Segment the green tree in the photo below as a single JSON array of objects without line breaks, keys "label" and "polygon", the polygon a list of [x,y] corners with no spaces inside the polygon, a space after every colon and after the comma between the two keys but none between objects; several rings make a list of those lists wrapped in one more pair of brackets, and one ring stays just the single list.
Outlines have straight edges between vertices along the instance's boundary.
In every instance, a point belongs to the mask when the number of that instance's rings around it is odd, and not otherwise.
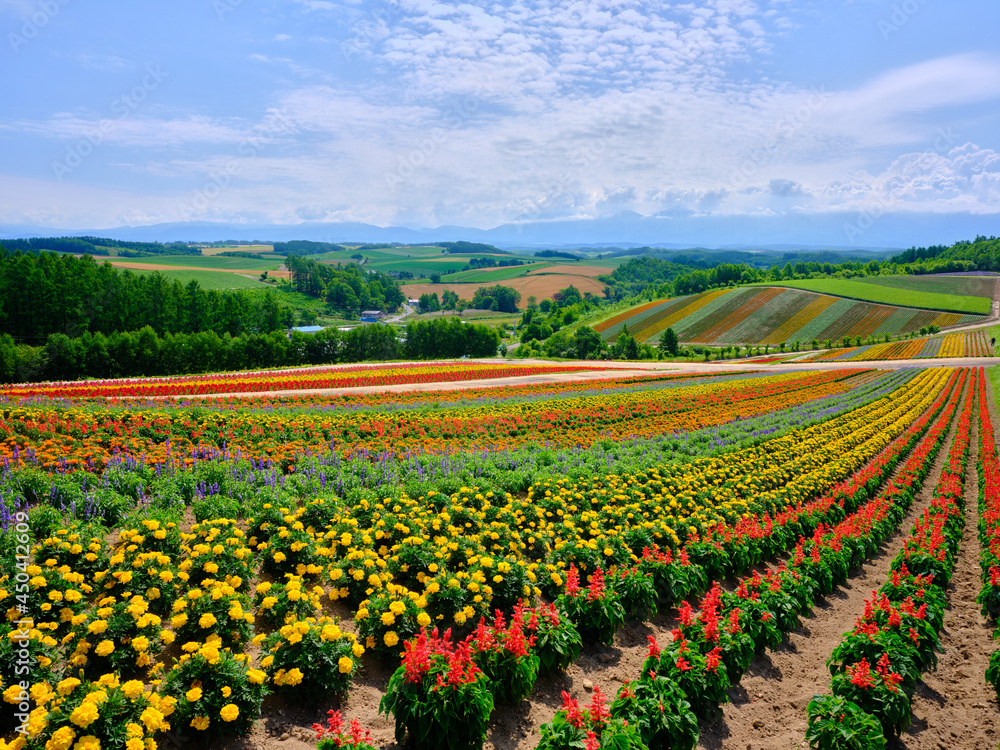
[{"label": "green tree", "polygon": [[661,334],[659,343],[660,349],[664,351],[672,357],[676,357],[678,352],[679,342],[676,332],[669,327]]},{"label": "green tree", "polygon": [[581,326],[576,331],[573,338],[575,350],[575,357],[578,359],[601,359],[607,352],[607,347],[600,335],[592,328],[588,326]]}]

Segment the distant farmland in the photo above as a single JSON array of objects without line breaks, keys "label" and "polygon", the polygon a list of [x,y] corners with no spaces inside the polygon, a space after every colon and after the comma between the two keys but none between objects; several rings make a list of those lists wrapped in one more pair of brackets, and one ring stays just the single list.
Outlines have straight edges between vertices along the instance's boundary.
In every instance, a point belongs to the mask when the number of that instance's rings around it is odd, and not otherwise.
[{"label": "distant farmland", "polygon": [[839,340],[845,337],[908,333],[930,325],[943,327],[978,321],[984,317],[868,303],[787,288],[754,286],[734,289],[721,289],[690,296],[652,302],[626,311],[599,323],[595,327],[605,340],[613,340],[625,326],[640,341],[656,340],[667,327],[673,328],[683,342],[711,344],[779,344],[783,342]]}]

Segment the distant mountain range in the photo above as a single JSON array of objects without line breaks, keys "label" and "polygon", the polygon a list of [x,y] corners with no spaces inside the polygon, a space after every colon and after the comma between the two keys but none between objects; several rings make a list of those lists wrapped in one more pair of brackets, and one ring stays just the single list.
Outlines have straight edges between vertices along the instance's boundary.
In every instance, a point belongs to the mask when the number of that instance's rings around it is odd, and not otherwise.
[{"label": "distant mountain range", "polygon": [[74,229],[0,224],[0,238],[91,235],[124,240],[171,242],[176,241],[206,242],[228,240],[267,241],[311,240],[333,242],[393,242],[412,243],[465,240],[489,243],[504,248],[538,249],[544,247],[631,247],[647,245],[673,249],[696,247],[750,250],[757,248],[800,250],[867,250],[880,252],[973,239],[977,235],[1000,234],[1000,214],[986,215],[958,214],[887,214],[870,222],[859,219],[858,214],[792,214],[768,216],[643,216],[629,211],[605,218],[506,223],[490,229],[443,225],[436,228],[382,227],[361,223],[307,222],[293,225],[192,222],[154,224],[149,226]]}]

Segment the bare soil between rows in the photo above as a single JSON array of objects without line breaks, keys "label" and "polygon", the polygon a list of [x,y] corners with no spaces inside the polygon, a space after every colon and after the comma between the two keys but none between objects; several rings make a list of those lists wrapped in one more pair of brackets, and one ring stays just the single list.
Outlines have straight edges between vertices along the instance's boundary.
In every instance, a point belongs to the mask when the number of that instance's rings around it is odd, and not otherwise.
[{"label": "bare soil between rows", "polygon": [[[1000,737],[1000,714],[995,692],[984,677],[994,645],[991,627],[975,601],[981,587],[979,558],[981,549],[977,531],[978,509],[978,475],[976,464],[979,455],[978,420],[974,420],[965,488],[965,526],[957,563],[948,588],[948,607],[941,636],[942,651],[936,671],[925,674],[913,697],[913,721],[910,727],[891,748],[913,750],[945,748],[952,750],[975,750],[995,747]],[[991,420],[996,420],[996,409],[988,386]]]},{"label": "bare soil between rows", "polygon": [[802,625],[788,634],[780,646],[755,658],[740,683],[729,691],[730,703],[722,707],[722,719],[716,723],[703,722],[699,747],[714,750],[733,748],[751,748],[755,750],[786,750],[790,748],[806,748],[807,705],[816,694],[830,694],[830,674],[825,662],[864,610],[864,601],[887,580],[891,561],[902,547],[915,518],[931,503],[933,490],[946,463],[948,449],[954,435],[957,418],[953,418],[949,432],[920,491],[916,496],[909,512],[893,535],[883,543],[878,554],[852,573],[848,582],[817,602],[811,615],[801,617]]}]

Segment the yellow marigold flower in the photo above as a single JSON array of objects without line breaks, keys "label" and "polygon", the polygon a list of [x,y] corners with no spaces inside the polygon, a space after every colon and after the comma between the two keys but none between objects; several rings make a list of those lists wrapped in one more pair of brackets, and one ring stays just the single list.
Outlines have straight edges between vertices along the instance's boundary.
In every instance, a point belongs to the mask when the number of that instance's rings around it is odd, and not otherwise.
[{"label": "yellow marigold flower", "polygon": [[190,702],[195,702],[201,699],[203,693],[201,687],[194,687],[187,691],[185,695],[186,699]]},{"label": "yellow marigold flower", "polygon": [[258,685],[263,683],[266,678],[266,673],[261,670],[252,668],[247,671],[248,680],[253,684]]},{"label": "yellow marigold flower", "polygon": [[140,719],[150,733],[158,731],[164,727],[164,715],[158,710],[150,706],[145,709],[141,715]]},{"label": "yellow marigold flower", "polygon": [[92,723],[99,718],[99,710],[94,701],[85,700],[73,710],[70,716],[70,721],[83,728],[87,728]]},{"label": "yellow marigold flower", "polygon": [[96,620],[88,624],[88,632],[92,634],[100,634],[104,633],[107,629],[108,625],[105,620]]},{"label": "yellow marigold flower", "polygon": [[321,635],[322,639],[326,641],[333,641],[341,639],[342,634],[339,628],[336,624],[328,623],[322,628]]},{"label": "yellow marigold flower", "polygon": [[143,652],[149,649],[149,640],[144,636],[140,636],[132,639],[132,645],[135,650],[139,652]]},{"label": "yellow marigold flower", "polygon": [[197,716],[190,722],[190,726],[197,730],[206,730],[210,723],[210,719],[206,716]]},{"label": "yellow marigold flower", "polygon": [[381,617],[381,621],[382,625],[389,627],[395,623],[395,615],[391,612],[384,612]]},{"label": "yellow marigold flower", "polygon": [[69,727],[65,726],[55,731],[46,746],[46,750],[68,750],[72,745],[76,735],[75,731]]},{"label": "yellow marigold flower", "polygon": [[12,684],[3,692],[4,701],[11,704],[16,704],[26,699],[27,693],[17,684]]},{"label": "yellow marigold flower", "polygon": [[426,627],[431,623],[431,619],[427,612],[423,611],[417,615],[417,621],[420,626]]},{"label": "yellow marigold flower", "polygon": [[54,697],[55,693],[48,683],[34,683],[28,691],[32,699],[40,706],[45,704]]},{"label": "yellow marigold flower", "polygon": [[339,659],[338,664],[338,668],[340,673],[349,674],[353,667],[353,661],[349,657],[345,656]]},{"label": "yellow marigold flower", "polygon": [[395,631],[389,630],[384,634],[383,639],[384,642],[387,647],[391,648],[397,645],[399,641],[399,636]]},{"label": "yellow marigold flower", "polygon": [[188,615],[184,613],[179,614],[175,615],[171,618],[171,624],[173,628],[178,629],[182,627],[187,623],[188,619]]},{"label": "yellow marigold flower", "polygon": [[165,645],[169,645],[173,643],[176,637],[172,631],[164,630],[160,630],[160,639]]},{"label": "yellow marigold flower", "polygon": [[355,642],[352,647],[352,652],[355,658],[361,658],[365,652],[365,648],[359,643]]},{"label": "yellow marigold flower", "polygon": [[261,666],[265,669],[269,668],[273,663],[274,659],[274,655],[269,655],[263,658],[261,662]]},{"label": "yellow marigold flower", "polygon": [[110,640],[107,639],[100,642],[95,649],[96,655],[103,657],[112,653],[115,649],[114,643]]},{"label": "yellow marigold flower", "polygon": [[274,554],[273,558],[275,563],[281,564],[286,558],[286,555],[282,552],[279,551]]},{"label": "yellow marigold flower", "polygon": [[144,683],[138,680],[129,680],[120,687],[128,699],[133,700],[144,692]]},{"label": "yellow marigold flower", "polygon": [[220,712],[220,715],[224,721],[231,722],[237,719],[239,715],[239,708],[234,704],[230,703],[223,707]]},{"label": "yellow marigold flower", "polygon": [[101,746],[100,740],[95,736],[89,735],[80,738],[74,746],[73,750],[100,750]]},{"label": "yellow marigold flower", "polygon": [[228,686],[224,686],[221,690],[223,697],[226,698],[230,697],[232,691],[231,687],[227,685]]},{"label": "yellow marigold flower", "polygon": [[200,628],[206,629],[210,628],[216,624],[217,620],[213,613],[204,613],[199,619],[198,623]]},{"label": "yellow marigold flower", "polygon": [[303,678],[303,673],[298,668],[294,668],[286,673],[284,683],[293,686],[301,683]]}]

